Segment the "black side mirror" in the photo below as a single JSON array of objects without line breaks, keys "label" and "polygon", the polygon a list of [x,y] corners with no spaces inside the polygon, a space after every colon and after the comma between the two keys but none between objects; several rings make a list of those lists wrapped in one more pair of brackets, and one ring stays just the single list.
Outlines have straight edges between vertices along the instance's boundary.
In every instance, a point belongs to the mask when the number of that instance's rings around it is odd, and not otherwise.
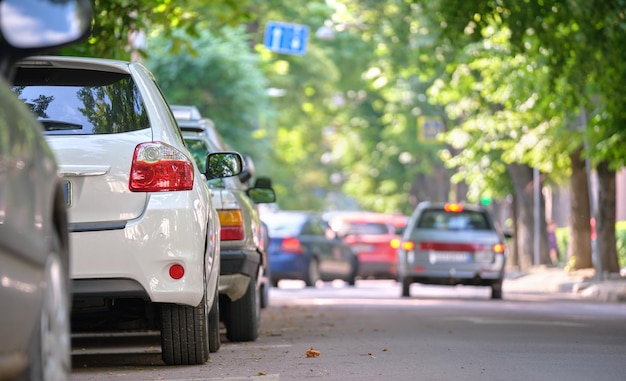
[{"label": "black side mirror", "polygon": [[232,151],[222,151],[218,152],[212,152],[207,155],[205,174],[207,180],[230,177],[238,175],[243,169],[244,163],[242,155],[240,153]]},{"label": "black side mirror", "polygon": [[254,186],[256,188],[272,189],[272,182],[270,178],[266,177],[258,177],[255,181]]},{"label": "black side mirror", "polygon": [[251,200],[257,204],[268,203],[272,203],[276,201],[276,196],[274,190],[271,188],[259,188],[253,187],[246,190],[246,194],[250,197]]}]

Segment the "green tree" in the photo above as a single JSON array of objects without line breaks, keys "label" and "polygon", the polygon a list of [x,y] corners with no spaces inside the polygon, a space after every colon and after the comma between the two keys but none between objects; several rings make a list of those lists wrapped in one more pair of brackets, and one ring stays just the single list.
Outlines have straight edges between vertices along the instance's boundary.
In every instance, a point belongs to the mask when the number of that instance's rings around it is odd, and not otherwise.
[{"label": "green tree", "polygon": [[[582,1],[578,0],[533,2],[529,1],[504,4],[498,1],[486,1],[479,4],[454,0],[445,0],[434,2],[420,2],[426,11],[433,15],[433,21],[444,27],[440,29],[441,38],[460,47],[467,41],[483,41],[483,33],[495,24],[510,29],[512,53],[538,57],[537,52],[547,58],[545,65],[552,72],[548,82],[551,91],[544,95],[560,102],[565,113],[563,125],[571,127],[569,131],[564,132],[569,141],[567,148],[571,161],[573,201],[571,215],[574,241],[570,248],[573,268],[591,267],[588,189],[583,166],[585,155],[595,163],[606,162],[607,171],[599,171],[600,176],[607,176],[609,181],[599,181],[610,188],[600,194],[608,201],[598,205],[608,220],[605,226],[598,226],[599,235],[603,235],[603,252],[612,258],[603,258],[603,262],[609,262],[604,270],[615,271],[613,256],[615,243],[612,216],[615,208],[611,178],[615,175],[614,170],[622,166],[624,161],[623,147],[624,143],[623,122],[624,108],[620,105],[624,89],[618,85],[626,71],[623,58],[624,26],[623,17],[626,3],[622,1]],[[582,149],[585,137],[589,142],[587,150]],[[584,118],[588,113],[594,116],[590,119]],[[529,44],[530,37],[537,43]],[[582,123],[582,131],[576,127]],[[589,119],[596,122],[591,126]]]},{"label": "green tree", "polygon": [[[188,40],[188,47],[184,47],[175,54],[172,53],[172,40],[160,34],[148,39],[148,45],[151,53],[144,63],[152,71],[170,104],[193,105],[197,107],[203,116],[212,119],[227,144],[245,154],[249,154],[256,160],[262,160],[270,148],[267,141],[259,130],[259,122],[268,109],[267,80],[261,71],[259,57],[248,50],[248,37],[242,27],[236,28],[225,27],[218,36],[206,30],[196,31],[197,37]],[[183,33],[173,33],[181,39],[186,38]]]}]

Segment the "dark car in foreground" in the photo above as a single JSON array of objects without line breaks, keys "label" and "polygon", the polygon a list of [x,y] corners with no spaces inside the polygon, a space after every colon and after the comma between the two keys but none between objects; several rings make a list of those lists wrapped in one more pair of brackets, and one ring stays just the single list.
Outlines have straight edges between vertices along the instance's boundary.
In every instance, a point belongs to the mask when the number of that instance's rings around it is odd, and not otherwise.
[{"label": "dark car in foreground", "polygon": [[491,299],[501,299],[506,255],[504,236],[495,225],[489,212],[484,207],[452,203],[433,203],[425,202],[418,205],[406,226],[398,252],[398,274],[402,287],[402,296],[406,297],[410,296],[410,284],[415,283],[447,285],[470,285],[491,287]]},{"label": "dark car in foreground", "polygon": [[90,29],[92,12],[89,1],[71,0],[61,2],[50,0],[0,0],[0,68],[2,76],[0,80],[0,300],[3,310],[0,314],[0,380],[41,380],[45,381],[68,380],[71,373],[71,353],[70,320],[71,296],[69,280],[70,252],[63,180],[59,174],[56,159],[43,137],[43,127],[10,89],[14,62],[22,57],[62,46],[86,37]]},{"label": "dark car in foreground", "polygon": [[272,284],[276,287],[281,279],[290,279],[303,280],[308,287],[314,287],[318,281],[331,281],[337,279],[343,280],[350,285],[354,285],[358,270],[358,260],[351,248],[332,231],[319,213],[308,211],[276,211],[262,214],[262,218],[268,227],[270,239],[268,253]]}]

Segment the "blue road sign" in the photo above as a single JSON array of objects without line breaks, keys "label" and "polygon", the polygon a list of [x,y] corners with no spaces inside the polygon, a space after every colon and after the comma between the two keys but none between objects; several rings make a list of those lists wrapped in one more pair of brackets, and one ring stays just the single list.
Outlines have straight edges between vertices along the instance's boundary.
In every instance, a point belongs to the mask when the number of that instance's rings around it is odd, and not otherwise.
[{"label": "blue road sign", "polygon": [[309,27],[305,25],[294,24],[278,22],[268,22],[266,25],[264,37],[264,46],[273,52],[296,55],[302,55],[306,52],[309,33]]}]

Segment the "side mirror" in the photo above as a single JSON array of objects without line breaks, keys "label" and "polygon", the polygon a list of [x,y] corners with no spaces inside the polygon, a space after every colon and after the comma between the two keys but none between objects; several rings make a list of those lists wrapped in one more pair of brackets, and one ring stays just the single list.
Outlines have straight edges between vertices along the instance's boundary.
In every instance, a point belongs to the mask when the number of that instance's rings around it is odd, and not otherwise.
[{"label": "side mirror", "polygon": [[11,68],[14,62],[22,58],[65,46],[83,39],[87,37],[91,31],[93,13],[90,0],[85,0],[43,1],[39,0],[1,0],[0,5],[0,72],[6,78],[11,79]]},{"label": "side mirror", "polygon": [[276,201],[276,196],[274,190],[271,188],[258,188],[254,187],[247,190],[246,189],[246,193],[254,203],[258,204],[267,203],[272,203]]},{"label": "side mirror", "polygon": [[207,180],[230,177],[238,175],[242,171],[244,162],[241,154],[237,152],[222,151],[220,152],[212,152],[207,155],[205,174]]},{"label": "side mirror", "polygon": [[272,189],[272,182],[270,178],[266,177],[258,177],[255,181],[254,186],[256,188]]}]

